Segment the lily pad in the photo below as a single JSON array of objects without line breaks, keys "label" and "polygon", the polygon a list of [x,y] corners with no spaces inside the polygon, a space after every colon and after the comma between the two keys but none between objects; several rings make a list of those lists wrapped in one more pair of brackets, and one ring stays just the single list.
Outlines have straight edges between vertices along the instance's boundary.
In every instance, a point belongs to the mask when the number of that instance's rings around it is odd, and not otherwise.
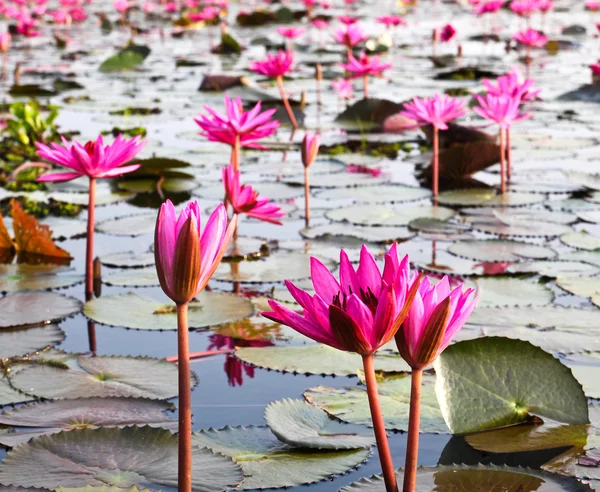
[{"label": "lily pad", "polygon": [[102,277],[102,282],[107,285],[122,287],[151,287],[160,285],[156,269],[154,266],[149,268],[133,269],[129,269],[108,275]]},{"label": "lily pad", "polygon": [[591,234],[586,231],[574,231],[561,235],[560,240],[562,243],[577,249],[591,251],[600,249],[600,236],[596,236]]},{"label": "lily pad", "polygon": [[[267,196],[273,200],[280,201],[293,199],[303,195],[303,188],[296,186],[290,186],[284,183],[276,182],[261,182],[257,183],[245,183],[250,185],[263,196]],[[219,182],[214,184],[210,183],[201,186],[194,191],[194,195],[202,198],[222,201],[224,194],[223,184]]]},{"label": "lily pad", "polygon": [[564,173],[569,180],[588,189],[600,191],[600,175],[596,174],[587,173],[579,171],[573,170],[565,170]]},{"label": "lily pad", "polygon": [[[146,427],[113,428],[73,430],[36,438],[11,450],[0,466],[0,484],[43,488],[99,486],[114,485],[124,489],[134,486],[177,487],[178,438],[168,430]],[[192,491],[197,492],[220,492],[230,487],[235,488],[242,480],[241,469],[229,458],[195,446],[192,449]]]},{"label": "lily pad", "polygon": [[467,189],[443,192],[439,194],[437,201],[440,205],[453,206],[468,206],[491,207],[512,207],[536,204],[545,201],[545,196],[540,194],[511,192],[503,194],[497,194],[495,190],[486,188],[482,189]]},{"label": "lily pad", "polygon": [[485,233],[506,236],[531,237],[556,237],[572,231],[571,227],[567,225],[553,222],[546,222],[533,219],[525,219],[513,224],[507,224],[496,217],[479,217],[470,219],[473,229]]},{"label": "lily pad", "polygon": [[408,225],[409,230],[418,231],[420,236],[429,238],[433,240],[437,239],[442,240],[459,239],[469,235],[467,234],[471,229],[471,225],[467,223],[454,222],[432,218],[419,218],[410,222]]},{"label": "lily pad", "polygon": [[300,235],[308,239],[333,239],[350,238],[359,240],[364,242],[385,243],[396,241],[401,242],[411,238],[415,235],[403,227],[378,227],[358,226],[342,223],[334,223],[332,224],[318,225],[305,229],[300,230]]},{"label": "lily pad", "polygon": [[600,268],[592,264],[575,261],[562,261],[537,261],[517,263],[507,267],[507,273],[537,273],[542,276],[551,277],[565,276],[574,277],[595,274],[600,272]]},{"label": "lily pad", "polygon": [[95,227],[95,231],[117,236],[129,236],[134,237],[145,234],[153,233],[156,225],[157,215],[158,214],[153,213],[149,214],[143,214],[126,216],[99,222]]},{"label": "lily pad", "polygon": [[448,252],[457,256],[483,262],[506,262],[521,261],[525,259],[542,259],[553,258],[558,254],[549,247],[530,243],[499,239],[490,239],[488,240],[466,240],[453,243],[448,248]]},{"label": "lily pad", "polygon": [[155,263],[155,258],[154,253],[149,252],[145,253],[136,253],[132,251],[126,252],[118,252],[105,255],[100,257],[101,264],[108,267],[117,268],[140,268],[153,266]]},{"label": "lily pad", "polygon": [[526,326],[544,328],[564,328],[581,329],[594,328],[600,326],[600,311],[566,308],[555,306],[546,306],[544,307],[523,307],[515,309],[483,307],[475,309],[468,321],[469,325],[488,326]]},{"label": "lily pad", "polygon": [[64,430],[104,427],[122,427],[132,425],[149,425],[155,427],[165,427],[177,429],[177,421],[169,419],[166,412],[175,409],[172,405],[163,401],[134,398],[86,398],[73,400],[62,400],[29,404],[0,414],[0,424],[26,428],[19,431],[6,434],[0,434],[0,444],[11,447],[15,446],[43,434],[54,434]]},{"label": "lily pad", "polygon": [[0,328],[10,328],[31,325],[36,325],[58,321],[75,314],[81,311],[82,303],[77,299],[59,294],[48,292],[26,292],[22,293],[9,294],[0,299]]},{"label": "lily pad", "polygon": [[64,340],[66,335],[57,325],[52,324],[47,326],[21,329],[6,329],[0,330],[0,359],[4,359],[26,355],[60,343]]},{"label": "lily pad", "polygon": [[[83,312],[87,317],[99,323],[112,326],[122,326],[127,328],[145,330],[177,330],[177,323],[175,305],[171,303],[166,305],[152,298],[130,292],[123,294],[104,296],[87,302],[84,307]],[[188,321],[190,329],[197,329],[220,325],[247,318],[254,314],[254,307],[248,299],[230,294],[217,292],[208,292],[204,291],[197,297],[198,301],[189,303],[189,317]]]},{"label": "lily pad", "polygon": [[[317,198],[328,200],[352,200],[359,203],[399,203],[422,200],[431,197],[431,192],[425,189],[400,185],[381,185],[377,186],[363,186],[355,188],[335,188],[321,191],[316,194]],[[317,181],[320,181],[321,177],[320,175]]]},{"label": "lily pad", "polygon": [[99,70],[103,72],[111,72],[129,70],[133,69],[142,63],[149,55],[151,50],[147,46],[131,44],[115,55],[107,59],[100,65]]},{"label": "lily pad", "polygon": [[[379,177],[374,177],[370,174],[352,173],[335,173],[333,174],[322,174],[318,176],[318,179],[314,179],[311,183],[311,188],[331,188],[335,189],[344,188],[350,188],[367,187],[371,188],[362,196],[372,196],[373,191],[376,186],[385,184],[390,179]],[[303,176],[293,176],[284,178],[281,182],[295,186],[304,186],[304,177]]]},{"label": "lily pad", "polygon": [[586,397],[581,386],[569,368],[549,354],[527,342],[499,337],[487,337],[455,343],[447,348],[434,363],[437,377],[436,390],[441,409],[447,424],[454,434],[464,434],[494,429],[526,421],[531,414],[569,424],[589,424]]},{"label": "lily pad", "polygon": [[0,265],[0,292],[7,293],[26,291],[45,290],[64,288],[80,283],[84,281],[84,276],[80,274],[76,274],[67,269],[54,267],[46,265],[9,264],[11,265]]},{"label": "lily pad", "polygon": [[[284,372],[289,372],[303,374],[317,374],[339,376],[354,376],[363,365],[361,357],[356,354],[337,350],[328,346],[319,344],[304,346],[283,346],[255,348],[251,347],[237,347],[236,352],[236,357],[245,362],[258,367]],[[398,355],[378,354],[375,358],[375,369],[390,372],[410,371],[409,367]]]},{"label": "lily pad", "polygon": [[[127,179],[118,183],[118,189],[138,193],[152,193],[157,191],[158,187],[158,179]],[[172,177],[168,177],[160,182],[160,189],[167,193],[177,193],[190,192],[200,185],[192,179],[183,179]]]},{"label": "lily pad", "polygon": [[443,220],[448,219],[455,215],[454,211],[447,208],[437,206],[409,206],[375,205],[367,207],[363,205],[353,205],[351,206],[337,208],[329,211],[325,214],[328,219],[336,221],[345,221],[352,224],[370,226],[406,226],[412,221],[419,218],[433,218]]},{"label": "lily pad", "polygon": [[219,430],[209,429],[193,434],[192,442],[195,446],[207,447],[217,453],[232,457],[244,470],[244,480],[240,487],[242,490],[291,487],[316,482],[327,479],[334,475],[342,474],[364,462],[370,453],[368,449],[333,451],[327,451],[296,448],[278,440],[268,427],[227,427]]},{"label": "lily pad", "polygon": [[4,374],[0,374],[0,406],[11,405],[17,403],[22,403],[32,401],[33,399],[32,397],[14,389],[9,383],[7,379]]},{"label": "lily pad", "polygon": [[571,294],[584,297],[591,299],[595,305],[600,306],[600,277],[594,277],[584,276],[582,277],[558,277],[556,280],[556,285]]},{"label": "lily pad", "polygon": [[283,399],[269,404],[265,410],[265,419],[268,426],[279,440],[292,446],[303,448],[326,449],[340,450],[345,449],[369,448],[376,443],[374,437],[364,434],[360,435],[347,429],[347,425],[337,423],[330,418],[326,412],[315,406],[301,400]]},{"label": "lily pad", "polygon": [[[311,403],[318,406],[333,416],[350,423],[372,426],[371,417],[366,389],[358,386],[351,387],[345,386],[337,389],[324,386],[319,386],[308,390],[304,394],[305,398]],[[406,431],[408,427],[408,421],[410,397],[410,375],[388,375],[378,382],[378,389],[380,402],[385,423],[388,430]],[[434,376],[425,375],[422,389],[421,412],[421,423],[420,432],[429,433],[448,433],[448,428],[445,423],[434,390]]]},{"label": "lily pad", "polygon": [[[148,358],[141,358],[114,356],[102,356],[100,357],[75,357],[63,365],[49,364],[34,364],[14,372],[10,377],[12,387],[39,398],[56,399],[69,399],[102,397],[123,397],[157,399],[167,399],[177,396],[177,367],[163,360]],[[192,384],[197,383],[194,375]]]},{"label": "lily pad", "polygon": [[[96,206],[101,206],[115,204],[133,198],[135,193],[124,191],[113,191],[109,188],[99,187],[96,194]],[[79,193],[55,191],[48,193],[47,198],[59,202],[86,207],[88,206],[89,196],[87,193]]]},{"label": "lily pad", "polygon": [[477,284],[479,295],[478,306],[542,306],[550,304],[554,297],[553,293],[545,286],[537,282],[513,278],[481,278],[477,280]]}]

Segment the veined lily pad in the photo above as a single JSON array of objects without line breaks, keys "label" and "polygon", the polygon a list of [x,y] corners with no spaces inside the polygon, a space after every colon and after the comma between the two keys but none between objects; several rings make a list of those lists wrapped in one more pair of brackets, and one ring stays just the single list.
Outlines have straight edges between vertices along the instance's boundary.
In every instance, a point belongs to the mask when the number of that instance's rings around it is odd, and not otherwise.
[{"label": "veined lily pad", "polygon": [[[574,479],[532,469],[511,467],[499,467],[479,465],[475,467],[468,467],[464,465],[453,465],[455,466],[421,467],[417,471],[417,487],[415,492],[472,492],[476,491],[545,492],[589,492],[590,488]],[[374,476],[369,478],[365,478],[341,489],[340,492],[385,492],[385,484],[382,476]],[[400,469],[397,474],[399,485],[403,480],[403,474]]]},{"label": "veined lily pad", "polygon": [[0,359],[4,359],[26,355],[60,343],[65,339],[65,333],[55,324],[39,327],[20,329],[6,329],[0,330]]},{"label": "veined lily pad", "polygon": [[[146,427],[111,428],[74,430],[36,438],[13,449],[0,466],[0,484],[53,489],[57,487],[75,487],[115,485],[124,489],[134,486],[177,487],[178,439],[169,430]],[[230,487],[235,488],[242,480],[241,470],[231,459],[195,446],[192,450],[192,491],[197,492],[220,492]]]},{"label": "veined lily pad", "polygon": [[8,328],[31,325],[37,325],[54,321],[59,321],[80,311],[82,306],[81,302],[75,298],[49,292],[25,292],[6,295],[0,299],[0,328]]},{"label": "veined lily pad", "polygon": [[448,248],[448,252],[457,256],[483,262],[506,262],[521,261],[525,259],[544,259],[556,257],[556,252],[545,246],[523,242],[498,239],[490,239],[488,240],[466,240],[453,243]]},{"label": "veined lily pad", "polygon": [[177,421],[169,419],[166,412],[175,408],[171,405],[163,401],[134,398],[83,398],[85,399],[65,400],[29,404],[0,414],[0,424],[11,426],[29,428],[21,431],[5,434],[0,434],[0,445],[12,447],[43,434],[54,434],[64,430],[104,427],[120,427],[132,425],[142,425],[146,424],[155,427],[165,427],[177,429]]},{"label": "veined lily pad", "polygon": [[577,215],[581,220],[592,223],[599,224],[600,224],[600,210],[593,210],[591,211],[583,211],[578,213]]},{"label": "veined lily pad", "polygon": [[95,226],[96,231],[118,236],[133,236],[133,237],[145,234],[153,233],[156,225],[157,214],[153,213],[151,214],[143,214],[120,217],[100,222]]},{"label": "veined lily pad", "polygon": [[[105,296],[87,302],[84,307],[83,312],[87,317],[99,323],[112,326],[122,326],[127,328],[145,330],[177,330],[177,323],[175,306],[172,302],[166,305],[149,297],[141,296],[129,291],[129,293]],[[197,297],[198,301],[189,303],[188,323],[190,329],[207,328],[247,318],[254,314],[254,308],[251,301],[242,297],[225,293],[204,291]]]},{"label": "veined lily pad", "polygon": [[330,418],[326,412],[315,406],[301,400],[284,399],[269,404],[265,410],[265,419],[268,426],[279,440],[292,446],[303,448],[326,449],[340,450],[346,449],[369,448],[375,444],[374,437],[363,432],[359,434],[348,429],[348,425],[337,423]]},{"label": "veined lily pad", "polygon": [[580,250],[586,250],[591,251],[600,249],[600,236],[596,236],[591,234],[586,231],[574,231],[561,235],[560,239],[562,243]]},{"label": "veined lily pad", "polygon": [[[344,387],[336,389],[324,386],[319,386],[308,390],[303,394],[309,402],[322,408],[330,414],[346,422],[372,426],[367,394],[364,386]],[[382,380],[378,381],[378,391],[386,428],[405,432],[408,428],[408,422],[410,395],[410,375],[404,374],[385,375]],[[425,375],[422,390],[421,413],[421,432],[430,433],[447,433],[448,429],[445,423],[434,392],[434,376]]]},{"label": "veined lily pad", "polygon": [[485,233],[506,236],[531,237],[556,237],[569,232],[573,230],[568,225],[552,222],[547,222],[531,219],[529,220],[525,219],[521,220],[517,223],[509,225],[502,221],[496,217],[476,217],[470,219],[473,229]]},{"label": "veined lily pad", "polygon": [[559,257],[560,260],[569,261],[580,261],[584,263],[588,263],[600,267],[600,251],[574,250],[563,253],[561,253]]},{"label": "veined lily pad", "polygon": [[30,396],[18,391],[11,387],[8,381],[4,375],[0,373],[0,406],[11,405],[11,404],[28,402],[34,399]]},{"label": "veined lily pad", "polygon": [[415,235],[405,228],[399,227],[379,227],[357,226],[341,223],[332,223],[334,224],[317,225],[300,231],[300,235],[308,239],[350,238],[366,242],[383,243],[397,241],[401,242],[411,238]]},{"label": "veined lily pad", "polygon": [[111,72],[129,70],[133,69],[144,61],[151,51],[147,46],[131,44],[116,54],[108,58],[100,65],[99,70],[102,72]]},{"label": "veined lily pad", "polygon": [[[412,187],[401,185],[380,185],[378,186],[362,186],[354,188],[334,188],[318,192],[316,196],[320,199],[333,200],[351,200],[361,203],[400,203],[421,200],[431,197],[431,192],[423,188]],[[321,176],[315,181],[320,182]]]},{"label": "veined lily pad", "polygon": [[[177,366],[162,360],[156,359],[113,356],[103,356],[99,357],[79,357],[69,360],[67,367],[47,364],[35,364],[16,371],[10,376],[10,382],[14,388],[41,398],[56,399],[69,399],[103,397],[124,397],[158,399],[167,399],[177,396]],[[193,384],[197,381],[194,375]]]},{"label": "veined lily pad", "polygon": [[207,447],[215,452],[230,456],[241,466],[244,473],[244,480],[241,486],[241,490],[290,487],[317,482],[348,471],[366,460],[369,454],[368,449],[333,451],[312,450],[294,447],[279,441],[267,427],[226,427],[219,430],[211,429],[195,433],[192,438],[193,445],[201,447]]},{"label": "veined lily pad", "polygon": [[600,311],[565,308],[554,306],[547,306],[543,307],[497,308],[486,307],[476,308],[469,319],[467,324],[483,326],[527,326],[543,328],[567,328],[578,329],[595,328],[600,326]]},{"label": "veined lily pad", "polygon": [[545,196],[540,194],[511,192],[503,194],[497,194],[495,190],[491,189],[464,189],[462,190],[448,191],[439,194],[437,201],[440,205],[451,206],[464,206],[497,207],[509,207],[531,205],[545,201]]},{"label": "veined lily pad", "polygon": [[420,207],[414,206],[409,206],[375,205],[367,207],[363,205],[351,205],[353,206],[343,207],[328,211],[325,215],[328,219],[336,221],[346,221],[352,224],[370,226],[406,226],[412,221],[419,218],[433,218],[443,220],[450,218],[455,215],[454,211],[445,207],[425,206]]},{"label": "veined lily pad", "polygon": [[533,261],[529,262],[524,262],[511,265],[506,268],[507,273],[537,273],[542,276],[551,277],[565,276],[576,277],[583,275],[591,275],[600,272],[600,268],[594,265],[577,261]]},{"label": "veined lily pad", "polygon": [[[358,369],[362,368],[362,361],[360,356],[347,352],[337,350],[323,344],[314,344],[306,346],[284,346],[253,348],[240,347],[236,349],[236,356],[244,362],[260,367],[278,371],[305,374],[317,374],[341,376],[351,376],[356,375]],[[380,354],[375,356],[375,369],[391,372],[410,371],[409,366],[397,355]]]},{"label": "veined lily pad", "polygon": [[[434,363],[437,377],[436,392],[445,421],[455,435],[489,430],[526,421],[533,414],[569,424],[589,424],[587,400],[581,386],[574,377],[572,371],[551,355],[527,342],[499,337],[487,337],[455,343],[447,348]],[[518,377],[519,371],[527,377]]]},{"label": "veined lily pad", "polygon": [[479,295],[479,299],[478,306],[542,306],[550,304],[554,297],[552,293],[548,288],[541,284],[536,282],[512,278],[482,278],[477,280],[477,284]]},{"label": "veined lily pad", "polygon": [[155,260],[154,253],[136,253],[132,251],[127,252],[120,252],[104,255],[100,259],[102,265],[115,268],[140,268],[152,266],[155,264]]}]

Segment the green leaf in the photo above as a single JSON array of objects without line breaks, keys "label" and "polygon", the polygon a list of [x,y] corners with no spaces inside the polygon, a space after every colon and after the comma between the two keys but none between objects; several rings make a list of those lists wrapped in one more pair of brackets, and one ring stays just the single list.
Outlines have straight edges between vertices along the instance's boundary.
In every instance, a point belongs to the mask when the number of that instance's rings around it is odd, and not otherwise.
[{"label": "green leaf", "polygon": [[363,205],[351,205],[353,206],[341,207],[329,211],[325,214],[328,219],[335,221],[346,221],[352,224],[370,226],[406,226],[412,221],[419,218],[433,218],[445,220],[454,216],[456,212],[450,209],[438,206],[434,206],[372,205],[367,207]]},{"label": "green leaf", "polygon": [[477,278],[477,285],[479,293],[479,297],[478,306],[542,306],[550,304],[554,297],[552,291],[542,284],[528,280],[514,278],[492,277]]},{"label": "green leaf", "polygon": [[126,236],[135,237],[141,235],[153,233],[156,226],[157,217],[157,213],[149,213],[145,214],[140,214],[117,217],[97,223],[95,227],[95,231],[117,236]]},{"label": "green leaf", "polygon": [[11,404],[27,402],[34,400],[30,396],[18,391],[11,387],[7,379],[4,374],[0,374],[0,406],[11,405]]},{"label": "green leaf", "polygon": [[117,54],[112,56],[107,59],[100,65],[99,70],[104,72],[132,70],[143,62],[149,55],[151,51],[147,46],[131,44]]},{"label": "green leaf", "polygon": [[126,251],[124,252],[117,252],[101,256],[100,259],[102,265],[114,268],[138,268],[154,266],[155,264],[155,258],[154,253],[150,252],[144,253],[138,253],[131,251]]},{"label": "green leaf", "polygon": [[499,239],[489,239],[487,240],[468,240],[456,242],[449,246],[448,252],[457,256],[483,262],[504,262],[521,261],[525,259],[545,259],[555,257],[557,253],[550,248],[540,245],[515,241]]},{"label": "green leaf", "polygon": [[468,325],[487,326],[524,326],[544,328],[556,328],[587,329],[600,327],[600,310],[587,310],[561,307],[557,306],[540,307],[500,308],[482,307],[475,309],[468,321]]},{"label": "green leaf", "polygon": [[305,238],[310,239],[321,239],[325,240],[335,238],[336,240],[353,239],[357,239],[364,242],[385,243],[389,243],[395,241],[402,242],[413,237],[413,233],[405,229],[394,227],[380,227],[354,226],[350,224],[342,223],[316,225],[300,230],[300,235]]},{"label": "green leaf", "polygon": [[591,264],[578,261],[548,260],[550,261],[536,261],[516,263],[508,266],[506,270],[507,273],[536,273],[543,276],[550,277],[566,276],[571,277],[577,277],[583,275],[591,275],[600,272],[600,268]]},{"label": "green leaf", "polygon": [[586,250],[591,251],[600,249],[600,237],[591,234],[584,230],[585,231],[577,231],[571,232],[561,235],[560,240],[563,243],[574,248],[582,250]]},{"label": "green leaf", "polygon": [[319,408],[304,401],[295,399],[283,399],[269,404],[265,410],[265,418],[267,425],[280,441],[299,448],[331,449],[335,450],[346,449],[369,448],[375,444],[374,437],[363,432],[352,432],[352,428],[348,429],[348,425],[339,423],[329,418],[328,414]]},{"label": "green leaf", "polygon": [[[426,189],[401,185],[390,185],[382,184],[378,186],[359,186],[354,188],[344,187],[337,187],[320,191],[316,195],[319,199],[332,200],[349,200],[360,203],[401,203],[421,200],[426,199],[431,197],[431,192]],[[342,177],[347,175],[333,174],[328,176],[332,181],[335,179],[343,181]],[[324,186],[321,182],[323,175],[316,179],[316,186]]]},{"label": "green leaf", "polygon": [[434,364],[437,376],[436,391],[446,423],[454,434],[462,434],[494,429],[526,421],[532,414],[571,424],[589,424],[587,400],[581,386],[574,377],[571,370],[551,355],[527,342],[499,337],[487,337],[457,343],[447,348]]},{"label": "green leaf", "polygon": [[20,329],[6,329],[0,330],[0,359],[4,359],[26,355],[60,343],[65,339],[66,335],[57,325],[52,324],[39,327]]},{"label": "green leaf", "polygon": [[210,429],[193,434],[192,441],[195,446],[207,447],[215,452],[230,456],[241,466],[244,472],[244,481],[241,486],[241,490],[290,487],[317,482],[348,471],[366,460],[369,454],[368,449],[333,451],[326,451],[295,448],[278,440],[268,427],[226,427],[220,430]]},{"label": "green leaf", "polygon": [[75,314],[81,311],[82,303],[75,298],[49,292],[24,292],[7,295],[0,299],[0,328],[10,328],[59,321],[67,317]]},{"label": "green leaf", "polygon": [[465,206],[492,207],[508,207],[530,205],[542,202],[546,199],[545,195],[540,194],[509,192],[502,194],[498,194],[492,189],[485,188],[483,189],[466,189],[449,191],[440,193],[438,197],[438,202],[440,205],[453,206]]},{"label": "green leaf", "polygon": [[[11,450],[0,466],[0,484],[53,489],[59,486],[75,487],[114,485],[124,489],[134,486],[158,488],[162,486],[177,488],[178,439],[169,430],[146,427],[111,428],[74,430],[36,438]],[[192,452],[192,492],[221,492],[228,488],[236,488],[243,478],[240,469],[231,459],[194,446]]]}]

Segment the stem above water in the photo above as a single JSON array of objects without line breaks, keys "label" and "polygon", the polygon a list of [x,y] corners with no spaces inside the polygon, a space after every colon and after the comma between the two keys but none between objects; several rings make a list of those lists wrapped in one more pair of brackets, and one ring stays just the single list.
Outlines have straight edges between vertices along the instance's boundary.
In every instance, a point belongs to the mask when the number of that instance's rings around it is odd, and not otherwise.
[{"label": "stem above water", "polygon": [[89,187],[87,231],[86,256],[85,281],[85,296],[87,301],[91,300],[93,296],[93,262],[94,246],[95,206],[96,184],[96,179],[90,176]]},{"label": "stem above water", "polygon": [[177,305],[178,362],[179,386],[179,423],[178,442],[179,446],[178,465],[178,492],[191,492],[192,470],[192,445],[191,441],[192,433],[191,410],[191,395],[190,372],[188,319],[188,303]]},{"label": "stem above water", "polygon": [[500,148],[501,180],[501,192],[503,195],[506,191],[506,166],[505,143],[505,129],[501,127],[499,135],[500,143]]},{"label": "stem above water", "polygon": [[433,125],[433,178],[433,196],[437,198],[439,191],[439,131],[437,127]]},{"label": "stem above water", "polygon": [[310,227],[310,190],[309,171],[309,167],[304,167],[304,171],[305,205],[305,227],[308,228]]},{"label": "stem above water", "polygon": [[403,487],[403,492],[414,492],[416,487],[416,476],[418,460],[420,417],[421,386],[422,380],[422,369],[413,369],[411,376],[411,392],[410,403],[409,424],[407,440],[406,458],[405,465]]},{"label": "stem above water", "polygon": [[283,80],[281,76],[276,78],[276,82],[280,92],[281,97],[290,121],[294,130],[298,128],[298,125],[294,115],[283,85]]}]

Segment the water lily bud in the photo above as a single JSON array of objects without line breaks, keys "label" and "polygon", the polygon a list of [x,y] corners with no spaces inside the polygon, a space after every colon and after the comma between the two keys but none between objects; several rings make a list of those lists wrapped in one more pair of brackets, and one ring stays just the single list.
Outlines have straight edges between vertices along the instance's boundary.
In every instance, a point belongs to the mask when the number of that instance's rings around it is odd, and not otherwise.
[{"label": "water lily bud", "polygon": [[303,139],[301,148],[301,152],[302,160],[304,167],[309,167],[313,163],[316,158],[319,151],[320,141],[320,134],[314,134],[306,133]]}]

